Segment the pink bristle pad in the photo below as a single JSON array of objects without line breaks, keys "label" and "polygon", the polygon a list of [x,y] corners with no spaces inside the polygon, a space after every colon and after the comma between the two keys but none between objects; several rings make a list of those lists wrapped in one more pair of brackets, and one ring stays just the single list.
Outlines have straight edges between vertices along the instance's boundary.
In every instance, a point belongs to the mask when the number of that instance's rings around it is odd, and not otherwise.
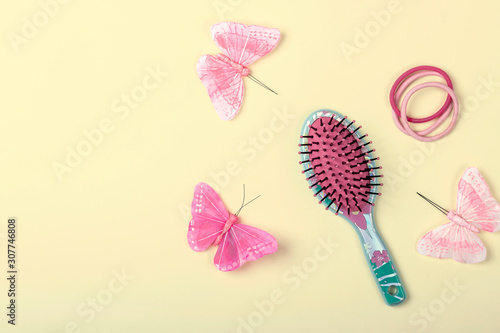
[{"label": "pink bristle pad", "polygon": [[309,135],[313,137],[308,139],[310,153],[309,157],[314,171],[316,180],[323,189],[326,193],[328,199],[333,200],[337,207],[342,203],[340,211],[346,211],[349,207],[351,212],[361,211],[367,204],[363,199],[369,201],[370,181],[370,171],[367,160],[365,157],[367,150],[364,145],[352,131],[346,127],[349,122],[345,119],[336,120],[329,117],[321,117],[312,122]]}]

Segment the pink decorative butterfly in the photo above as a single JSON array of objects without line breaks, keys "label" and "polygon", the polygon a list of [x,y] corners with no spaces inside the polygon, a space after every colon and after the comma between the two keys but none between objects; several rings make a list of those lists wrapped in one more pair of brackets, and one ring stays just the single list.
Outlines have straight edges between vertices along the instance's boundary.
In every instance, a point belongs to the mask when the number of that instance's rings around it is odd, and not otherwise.
[{"label": "pink decorative butterfly", "polygon": [[223,53],[215,56],[203,55],[199,60],[197,66],[198,75],[204,85],[219,116],[224,120],[231,120],[240,111],[244,93],[242,76],[248,76],[259,84],[264,85],[249,74],[248,66],[274,49],[280,38],[280,30],[256,26],[247,26],[243,24],[231,22],[223,22],[212,26],[211,33],[213,40]]},{"label": "pink decorative butterfly", "polygon": [[479,233],[480,229],[485,231],[492,232],[500,230],[500,205],[493,197],[486,182],[479,172],[476,168],[471,167],[467,169],[461,178],[458,186],[457,205],[457,211],[447,210],[424,197],[429,202],[444,213],[450,221],[425,235],[418,243],[417,249],[419,253],[438,258],[451,258],[462,263],[477,263],[485,260],[486,256],[486,249],[476,233]]},{"label": "pink decorative butterfly", "polygon": [[255,260],[264,256],[264,255],[274,253],[277,249],[277,243],[273,236],[262,230],[242,224],[238,224],[238,219],[237,215],[239,211],[235,215],[228,213],[220,197],[216,191],[208,185],[204,183],[198,183],[195,188],[194,197],[191,208],[193,218],[190,223],[187,237],[190,247],[195,251],[204,251],[212,244],[218,246],[214,261],[215,267],[222,271],[231,271],[236,269],[242,265],[247,261]]}]

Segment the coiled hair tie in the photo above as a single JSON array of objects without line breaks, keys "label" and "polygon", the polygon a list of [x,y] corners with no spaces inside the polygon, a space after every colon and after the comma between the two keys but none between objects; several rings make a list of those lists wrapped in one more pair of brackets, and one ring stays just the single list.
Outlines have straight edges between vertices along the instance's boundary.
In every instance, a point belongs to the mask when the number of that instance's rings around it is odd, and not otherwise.
[{"label": "coiled hair tie", "polygon": [[[453,90],[453,85],[449,76],[442,70],[436,67],[430,66],[418,66],[405,72],[396,80],[391,89],[390,94],[390,102],[393,112],[393,120],[400,131],[420,141],[426,141],[426,142],[438,140],[451,132],[455,125],[458,117],[459,108],[458,99]],[[436,112],[428,117],[420,118],[412,118],[407,116],[407,105],[409,100],[414,93],[426,87],[436,87],[444,90],[449,94],[441,108]],[[446,81],[447,85],[437,82],[428,82],[417,85],[409,90],[401,102],[401,111],[397,105],[408,86],[416,80],[425,76],[437,76],[441,77]],[[442,124],[448,117],[452,109],[453,111],[451,122],[447,128],[440,133],[432,136],[427,136]],[[437,118],[437,120],[430,126],[424,130],[419,131],[415,131],[410,127],[409,122],[416,123],[425,123]]]}]

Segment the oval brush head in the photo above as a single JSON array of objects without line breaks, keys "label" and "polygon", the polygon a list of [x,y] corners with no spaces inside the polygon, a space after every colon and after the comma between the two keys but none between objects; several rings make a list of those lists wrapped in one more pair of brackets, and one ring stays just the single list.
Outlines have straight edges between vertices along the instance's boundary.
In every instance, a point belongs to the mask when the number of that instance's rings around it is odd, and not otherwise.
[{"label": "oval brush head", "polygon": [[320,198],[319,203],[323,203],[327,209],[332,209],[336,214],[341,213],[348,216],[362,212],[366,205],[374,205],[374,199],[377,194],[377,187],[383,185],[376,180],[382,176],[376,172],[382,167],[376,167],[375,162],[379,158],[374,158],[371,153],[376,150],[367,147],[371,142],[364,140],[368,135],[360,135],[359,131],[362,126],[354,126],[355,121],[350,121],[345,117],[330,111],[324,110],[317,113],[304,126],[303,133],[299,144],[302,164],[310,186],[314,191],[314,195]]},{"label": "oval brush head", "polygon": [[406,299],[406,294],[388,251],[383,241],[378,234],[372,216],[372,208],[377,194],[378,187],[382,185],[379,181],[382,175],[377,172],[382,168],[375,165],[375,161],[379,159],[372,156],[373,149],[368,148],[371,141],[366,141],[367,135],[360,134],[361,126],[355,125],[355,121],[349,121],[346,116],[330,110],[320,110],[311,114],[306,120],[301,131],[299,152],[304,173],[314,194],[327,209],[342,217],[354,226],[363,247],[366,259],[380,291],[388,305],[398,305]]}]

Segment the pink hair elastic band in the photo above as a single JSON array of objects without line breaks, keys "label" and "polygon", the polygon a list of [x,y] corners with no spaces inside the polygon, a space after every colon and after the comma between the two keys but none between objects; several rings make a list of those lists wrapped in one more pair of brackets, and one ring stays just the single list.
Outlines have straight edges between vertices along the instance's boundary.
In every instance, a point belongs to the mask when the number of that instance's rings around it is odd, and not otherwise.
[{"label": "pink hair elastic band", "polygon": [[[450,88],[453,89],[453,85],[451,80],[447,73],[437,67],[429,66],[418,66],[404,72],[395,82],[392,87],[390,93],[390,99],[391,107],[398,117],[401,117],[401,113],[397,106],[397,102],[400,98],[402,94],[411,83],[420,77],[433,75],[442,77]],[[424,118],[412,118],[408,117],[408,121],[414,123],[424,123],[434,119],[442,115],[451,104],[451,97],[449,95],[441,108],[434,114]],[[411,76],[412,80],[408,80]]]},{"label": "pink hair elastic band", "polygon": [[[450,133],[455,126],[459,110],[458,99],[453,90],[453,85],[450,78],[445,72],[438,68],[430,66],[418,66],[407,71],[400,76],[392,86],[390,94],[390,101],[393,112],[393,120],[400,131],[418,140],[427,142],[437,140]],[[430,116],[423,118],[411,118],[407,116],[407,104],[412,95],[419,90],[428,87],[436,87],[445,90],[448,94],[446,101],[438,111]],[[408,86],[416,80],[425,76],[439,76],[446,80],[447,85],[436,82],[429,82],[420,84],[410,89],[404,97],[401,103],[401,110],[398,109],[397,105]],[[418,123],[424,123],[438,118],[433,124],[424,130],[420,131],[415,131],[410,127],[409,122]],[[438,134],[431,136],[427,136],[446,121],[452,109],[453,111],[451,122],[445,130]]]}]

